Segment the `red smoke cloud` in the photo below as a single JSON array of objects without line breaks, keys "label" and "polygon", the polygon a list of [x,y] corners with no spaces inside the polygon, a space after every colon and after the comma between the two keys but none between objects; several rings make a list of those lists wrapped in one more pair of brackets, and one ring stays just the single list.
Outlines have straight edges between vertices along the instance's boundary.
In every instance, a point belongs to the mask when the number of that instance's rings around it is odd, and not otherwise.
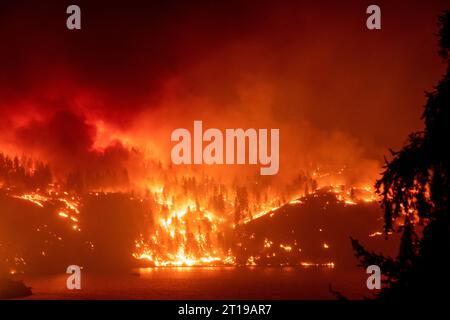
[{"label": "red smoke cloud", "polygon": [[103,150],[97,150],[93,148],[96,136],[96,126],[86,123],[86,118],[69,111],[58,111],[45,120],[33,120],[16,130],[17,143],[23,148],[52,162],[57,169],[88,169],[93,170],[108,167],[112,167],[116,168],[121,165],[127,160],[128,152],[118,141],[110,145]]},{"label": "red smoke cloud", "polygon": [[111,2],[77,1],[82,10],[82,31],[70,31],[65,28],[65,3],[38,1],[31,4],[9,2],[0,4],[0,147],[18,154],[31,152],[63,168],[106,166],[109,162],[125,163],[129,146],[163,150],[162,158],[169,158],[170,131],[179,127],[191,128],[194,119],[204,120],[206,126],[219,128],[260,127],[281,129],[281,172],[310,163],[336,162],[353,164],[380,159],[387,148],[399,146],[405,134],[417,128],[424,98],[420,93],[432,86],[442,67],[436,57],[436,15],[447,6],[444,0],[419,4],[382,2],[382,31],[372,32],[365,28],[365,6],[359,2],[336,3],[329,0],[314,4],[295,1],[202,2],[174,1],[131,2],[125,5]]}]

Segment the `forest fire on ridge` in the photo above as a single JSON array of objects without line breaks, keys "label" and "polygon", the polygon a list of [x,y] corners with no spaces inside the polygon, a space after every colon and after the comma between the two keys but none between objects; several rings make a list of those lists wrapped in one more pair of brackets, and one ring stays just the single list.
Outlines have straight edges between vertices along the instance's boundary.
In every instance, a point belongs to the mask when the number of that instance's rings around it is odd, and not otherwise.
[{"label": "forest fire on ridge", "polygon": [[[323,7],[299,4],[291,6],[261,4],[256,12],[251,5],[240,12],[226,5],[208,8],[181,6],[186,15],[179,15],[169,6],[160,8],[161,12],[136,5],[132,20],[112,26],[103,8],[94,4],[88,10],[101,21],[82,31],[84,36],[67,41],[67,32],[56,27],[61,21],[49,9],[45,25],[35,30],[25,30],[26,26],[6,17],[1,32],[5,41],[1,61],[16,61],[20,68],[6,63],[1,81],[0,153],[0,175],[1,227],[0,256],[12,266],[16,258],[26,260],[29,268],[50,268],[50,262],[89,264],[166,266],[227,264],[236,265],[271,264],[320,265],[339,262],[329,258],[339,245],[330,238],[339,237],[314,219],[328,220],[323,211],[357,208],[366,209],[365,204],[376,206],[376,198],[372,186],[379,172],[383,152],[413,126],[415,117],[405,118],[406,111],[421,97],[420,91],[440,66],[423,58],[432,54],[421,44],[416,51],[398,43],[395,35],[372,39],[360,30],[361,19],[346,19],[346,28],[355,32],[351,38],[335,26],[343,22],[334,14],[323,25]],[[279,128],[279,169],[272,178],[262,177],[245,168],[232,165],[223,168],[201,166],[177,167],[170,162],[170,133],[179,128],[189,128],[196,119],[223,132],[228,128]],[[428,10],[428,16],[417,22],[415,40],[432,34],[422,29],[435,14]],[[31,33],[30,39],[44,39],[50,43],[36,51],[34,40],[14,41],[26,31]],[[397,86],[402,79],[411,86],[404,99],[398,99]],[[408,55],[415,73],[426,73],[427,77],[410,77],[410,66],[397,64]],[[293,209],[306,216],[303,230],[292,220]],[[376,221],[365,234],[374,240],[382,237]],[[41,18],[26,7],[31,22],[41,26]],[[358,18],[360,9],[348,7],[344,10]],[[208,19],[191,19],[203,11]],[[161,19],[162,28],[156,28],[150,23]],[[314,42],[306,30],[316,30]],[[366,92],[375,92],[376,99],[368,99]],[[371,76],[362,81],[362,69]],[[277,230],[271,222],[282,219]],[[314,231],[306,230],[313,219]],[[343,246],[349,239],[340,239]]]},{"label": "forest fire on ridge", "polygon": [[[235,265],[236,259],[231,248],[227,248],[224,239],[220,237],[222,232],[232,232],[237,228],[267,215],[273,217],[280,208],[287,205],[301,205],[304,194],[288,201],[283,202],[277,199],[267,203],[260,203],[248,204],[258,207],[258,210],[252,212],[246,217],[233,221],[233,212],[236,213],[236,204],[231,201],[227,195],[223,195],[224,216],[219,216],[213,212],[202,207],[196,207],[196,202],[191,199],[187,204],[180,206],[169,201],[161,200],[163,193],[157,194],[163,218],[159,219],[159,224],[147,242],[142,238],[136,241],[136,251],[133,255],[138,259],[147,260],[156,266],[227,265]],[[375,202],[376,198],[372,189],[367,186],[360,188],[351,188],[347,191],[343,185],[320,187],[311,191],[311,195],[320,190],[327,190],[335,194],[337,201],[346,205],[354,205],[361,201],[366,202]],[[333,262],[320,264],[316,263],[299,262],[303,266],[317,266],[321,265],[329,267],[334,266]],[[280,248],[289,253],[292,249],[290,245],[279,244]],[[246,265],[254,265],[254,256],[248,258]],[[197,233],[191,231],[197,229]],[[274,206],[276,202],[280,203]],[[268,243],[266,239],[266,248]]]},{"label": "forest fire on ridge", "polygon": [[[224,184],[206,175],[188,176],[167,175],[159,181],[152,179],[146,185],[145,192],[119,191],[131,201],[147,205],[145,224],[136,236],[129,254],[143,266],[201,266],[224,265],[256,265],[261,263],[261,255],[253,254],[238,258],[239,252],[246,249],[242,243],[243,230],[256,221],[266,217],[273,218],[284,207],[301,207],[308,198],[319,197],[321,193],[334,195],[335,203],[350,207],[359,203],[371,203],[377,201],[371,186],[349,187],[342,184],[329,184],[332,174],[318,170],[309,175],[305,173],[297,176],[296,183],[285,190],[275,188],[269,183],[265,184],[259,181],[243,186]],[[94,198],[115,195],[115,191],[92,190],[84,194],[73,191],[63,191],[61,185],[51,183],[45,191],[42,187],[31,192],[21,193],[19,188],[12,186],[3,189],[5,193],[13,198],[28,202],[33,206],[41,208],[51,207],[55,218],[65,222],[67,227],[65,232],[77,232],[84,234],[84,204],[86,196]],[[282,241],[276,242],[266,237],[261,245],[261,253],[275,260],[279,251],[287,257],[274,264],[285,265],[297,265],[305,267],[334,267],[336,262],[332,261],[315,262],[310,259],[303,259],[298,255],[302,250],[297,241]],[[96,243],[87,238],[84,243],[88,250],[95,251]],[[26,260],[18,256],[19,264],[9,271],[15,273]],[[341,169],[335,174],[338,178],[346,171]],[[322,243],[322,249],[328,249],[332,244]],[[54,235],[60,241],[65,237],[61,234]],[[160,167],[160,171],[173,170]],[[327,200],[323,205],[327,206],[331,200]],[[45,256],[47,250],[43,249],[41,253]],[[41,231],[42,227],[37,227],[36,231]],[[247,239],[255,239],[251,234]],[[326,176],[326,181],[320,180]]]}]

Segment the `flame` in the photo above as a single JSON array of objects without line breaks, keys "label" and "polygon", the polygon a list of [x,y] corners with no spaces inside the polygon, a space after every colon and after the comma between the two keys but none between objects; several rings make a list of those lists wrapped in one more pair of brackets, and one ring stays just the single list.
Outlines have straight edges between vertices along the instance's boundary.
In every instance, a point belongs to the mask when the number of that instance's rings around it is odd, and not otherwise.
[{"label": "flame", "polygon": [[64,218],[68,218],[69,216],[67,213],[63,212],[59,212],[58,216],[59,214],[59,216]]},{"label": "flame", "polygon": [[[17,195],[13,195],[14,198],[21,199],[30,202],[35,205],[39,207],[43,208],[49,203],[58,207],[57,214],[60,218],[70,220],[76,224],[71,226],[71,229],[78,231],[82,229],[78,226],[79,218],[74,216],[80,214],[79,206],[80,204],[79,200],[65,192],[61,193],[59,192],[55,192],[51,189],[43,193],[36,192],[27,194]],[[37,231],[40,231],[40,228],[37,228]]]},{"label": "flame", "polygon": [[280,244],[280,248],[284,249],[286,252],[290,252],[292,251],[292,247],[288,245],[286,245]]},{"label": "flame", "polygon": [[[228,200],[233,197],[225,193],[224,201],[228,210],[220,214],[200,204],[201,200],[188,197],[175,202],[180,196],[174,189],[166,186],[154,185],[151,189],[156,200],[158,216],[156,228],[146,236],[142,235],[135,243],[135,251],[132,255],[137,259],[147,261],[156,266],[181,266],[234,264],[236,260],[230,248],[223,247],[216,241],[211,241],[211,235],[216,236],[227,227],[232,230],[237,228],[240,224],[244,225],[266,216],[272,217],[276,214],[278,209],[286,205],[303,205],[302,195],[297,195],[287,201],[276,197],[271,197],[268,203],[261,202],[253,205],[261,210],[248,215],[236,224],[230,218],[236,209],[233,202]],[[366,186],[347,188],[343,185],[333,184],[329,186],[319,186],[309,194],[314,194],[328,188],[336,195],[336,200],[344,205],[354,205],[364,202],[372,202],[376,200],[373,188]],[[299,263],[304,266],[320,266],[334,268],[334,263],[305,263]],[[260,257],[250,255],[245,264],[249,266],[256,265]],[[279,243],[279,247],[286,253],[293,253],[292,245]],[[263,247],[267,249],[272,248],[275,242],[265,237]],[[323,243],[322,246],[325,250],[330,248],[329,243]],[[274,258],[277,253],[273,252],[268,255]],[[199,228],[199,232],[192,232],[194,228]],[[208,225],[206,229],[204,223]],[[192,250],[193,246],[197,250]]]},{"label": "flame", "polygon": [[[377,201],[373,188],[366,185],[349,187],[338,183],[316,185],[314,189],[296,190],[287,198],[273,188],[267,188],[265,198],[247,194],[244,205],[236,200],[238,196],[233,188],[216,184],[206,178],[175,178],[155,178],[144,183],[149,195],[134,195],[129,199],[151,203],[149,215],[154,219],[145,232],[141,233],[135,241],[133,250],[130,254],[136,259],[155,267],[178,266],[194,266],[235,265],[237,260],[229,243],[224,242],[224,235],[263,217],[273,218],[283,206],[302,206],[305,202],[305,197],[317,197],[322,192],[330,192],[336,196],[336,202],[345,206]],[[43,193],[39,191],[13,196],[42,208],[49,204],[57,207],[55,215],[68,223],[68,228],[77,232],[82,232],[83,214],[79,208],[83,198],[51,187]],[[296,243],[277,243],[266,237],[263,244],[264,254],[249,256],[243,263],[249,266],[257,265],[260,261],[280,255],[291,255],[302,251]],[[323,267],[334,268],[334,262],[320,263],[303,261],[296,264],[306,267]],[[325,249],[329,249],[332,245],[324,242],[320,245]],[[313,172],[313,177],[320,178],[324,173]],[[92,191],[90,195],[99,197],[100,192]],[[90,249],[94,250],[94,243],[87,242]],[[368,237],[379,236],[381,232],[375,232]],[[236,211],[240,216],[236,219]],[[62,240],[61,236],[56,238]],[[234,244],[239,247],[239,243]]]},{"label": "flame", "polygon": [[164,200],[162,194],[163,188],[157,188],[161,192],[156,192],[157,204],[158,209],[163,216],[157,220],[157,228],[147,236],[147,241],[144,240],[144,236],[134,242],[137,252],[133,253],[134,258],[148,261],[152,263],[156,266],[185,266],[223,264],[229,264],[235,259],[229,255],[230,251],[224,252],[223,248],[219,248],[216,237],[226,221],[210,211],[200,206],[196,206],[195,201],[189,200],[179,205],[174,204],[172,200]]},{"label": "flame", "polygon": [[44,207],[44,203],[49,200],[48,199],[48,198],[42,195],[35,193],[31,194],[26,194],[19,196],[13,196],[16,198],[25,200],[30,202],[40,207]]}]

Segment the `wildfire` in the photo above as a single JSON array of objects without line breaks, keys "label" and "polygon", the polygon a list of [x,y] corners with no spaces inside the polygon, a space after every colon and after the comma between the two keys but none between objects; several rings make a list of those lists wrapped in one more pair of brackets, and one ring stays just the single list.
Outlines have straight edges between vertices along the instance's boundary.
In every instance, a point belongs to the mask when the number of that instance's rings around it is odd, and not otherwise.
[{"label": "wildfire", "polygon": [[[279,198],[271,197],[269,202],[255,204],[260,210],[244,217],[240,223],[232,223],[231,217],[237,208],[234,203],[228,200],[232,197],[226,193],[223,197],[225,209],[221,214],[200,204],[205,201],[188,197],[178,202],[174,200],[181,197],[172,187],[172,195],[167,191],[171,188],[160,186],[151,187],[155,199],[159,218],[156,222],[156,227],[147,235],[142,235],[135,243],[136,250],[133,254],[134,258],[146,261],[155,266],[193,266],[234,264],[236,260],[232,253],[231,248],[224,247],[219,239],[224,230],[234,231],[240,224],[245,225],[255,220],[266,216],[273,217],[281,207],[288,205],[297,206],[304,204],[303,196],[296,196],[292,199],[283,201]],[[336,195],[337,202],[346,205],[355,205],[362,202],[370,202],[375,201],[372,188],[367,186],[348,188],[342,185],[332,185],[330,186],[319,186],[309,194],[315,195],[319,192],[329,190]],[[249,266],[256,265],[261,256],[250,256],[244,264]],[[287,254],[294,252],[292,245],[280,243],[279,248]],[[323,264],[305,263],[298,263],[303,266],[321,266],[334,268],[333,262]],[[271,249],[274,245],[273,241],[266,238],[263,245],[263,249]],[[329,243],[321,243],[324,249],[330,249]],[[275,257],[277,253],[271,252],[267,258]]]},{"label": "wildfire", "polygon": [[[321,193],[335,194],[336,203],[346,206],[376,201],[374,190],[368,186],[350,187],[340,184],[329,184],[321,185],[311,182],[320,175],[315,172],[312,178],[301,178],[300,189],[286,195],[270,187],[263,188],[257,182],[253,191],[225,186],[208,178],[182,177],[155,179],[148,183],[146,195],[133,194],[129,200],[149,204],[148,215],[152,221],[135,241],[132,256],[146,265],[158,267],[236,265],[238,260],[234,251],[233,246],[246,250],[242,243],[229,241],[237,230],[263,217],[273,218],[286,206],[294,207],[303,205],[308,201],[308,197],[319,197]],[[27,201],[41,208],[47,207],[54,208],[57,217],[67,222],[70,229],[77,232],[82,232],[83,213],[80,208],[84,197],[52,188],[48,191],[13,195],[13,197]],[[270,265],[275,257],[294,255],[302,251],[294,241],[290,243],[274,241],[264,237],[260,253],[248,256],[238,264],[252,266],[261,263]],[[321,263],[307,262],[296,260],[295,264],[305,267],[323,267],[334,268],[334,262]],[[108,194],[105,192],[91,191],[88,195],[97,197]],[[321,247],[326,250],[333,247],[328,243],[322,242]],[[94,243],[87,241],[89,248],[94,251]],[[368,237],[380,236],[381,232],[375,232]],[[332,200],[327,198],[325,206],[329,205]],[[60,242],[62,237],[55,235]],[[42,225],[36,229],[41,230]]]},{"label": "wildfire", "polygon": [[[226,220],[201,205],[199,201],[188,197],[182,197],[176,193],[169,197],[166,188],[159,185],[150,188],[153,192],[152,197],[154,201],[153,209],[157,214],[155,220],[155,226],[145,235],[141,234],[135,242],[136,251],[132,255],[137,259],[144,260],[155,266],[186,266],[201,265],[230,264],[234,259],[220,244],[221,233],[225,228]],[[175,199],[181,197],[178,203]]]},{"label": "wildfire", "polygon": [[44,207],[44,203],[48,201],[48,198],[42,195],[35,193],[31,194],[26,194],[19,196],[13,196],[16,198],[25,200],[30,202],[40,207]]},{"label": "wildfire", "polygon": [[[32,203],[40,208],[44,208],[48,204],[54,205],[58,208],[56,213],[60,218],[70,220],[75,223],[79,223],[79,218],[77,217],[80,213],[79,207],[81,203],[75,197],[71,196],[66,192],[61,193],[50,190],[43,193],[34,193],[19,195],[13,195],[14,198],[21,199]],[[77,224],[71,226],[71,228],[77,231],[81,231]]]},{"label": "wildfire", "polygon": [[70,216],[64,212],[59,212],[59,214],[58,214],[60,217],[67,218]]},{"label": "wildfire", "polygon": [[286,245],[280,244],[280,248],[284,249],[286,252],[290,252],[292,251],[292,247],[288,245]]}]

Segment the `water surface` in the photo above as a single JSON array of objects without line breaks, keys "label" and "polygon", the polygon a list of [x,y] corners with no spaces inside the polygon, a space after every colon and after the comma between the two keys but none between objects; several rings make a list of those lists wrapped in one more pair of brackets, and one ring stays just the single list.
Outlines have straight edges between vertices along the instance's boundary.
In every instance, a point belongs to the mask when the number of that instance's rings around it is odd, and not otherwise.
[{"label": "water surface", "polygon": [[67,274],[39,276],[20,276],[32,289],[34,294],[28,299],[332,299],[336,298],[329,291],[329,286],[350,298],[358,299],[371,294],[366,288],[366,275],[362,269],[343,270],[326,268],[276,267],[173,267],[169,268],[155,268],[137,269],[129,272],[117,273],[91,273],[84,270],[82,274],[82,290],[67,290],[66,285]]}]

